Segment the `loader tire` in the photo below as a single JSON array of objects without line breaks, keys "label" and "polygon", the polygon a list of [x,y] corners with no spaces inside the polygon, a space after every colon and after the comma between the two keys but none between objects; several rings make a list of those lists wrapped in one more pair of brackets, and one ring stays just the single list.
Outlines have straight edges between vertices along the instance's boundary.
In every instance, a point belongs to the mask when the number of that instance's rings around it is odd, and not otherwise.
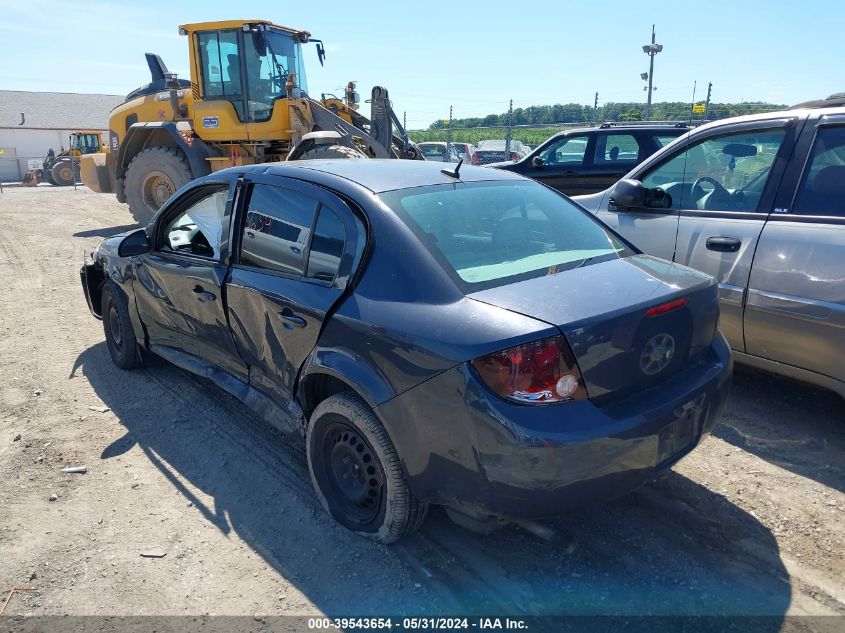
[{"label": "loader tire", "polygon": [[177,149],[159,146],[149,148],[138,153],[132,160],[127,168],[125,182],[125,191],[131,214],[140,226],[146,226],[158,210],[170,196],[193,178],[190,167],[182,153]]},{"label": "loader tire", "polygon": [[58,186],[71,186],[75,184],[76,176],[76,172],[73,163],[68,160],[55,162],[50,171],[51,181]]},{"label": "loader tire", "polygon": [[367,156],[358,150],[346,146],[338,145],[316,145],[305,152],[296,160],[319,159],[356,159],[367,158]]}]

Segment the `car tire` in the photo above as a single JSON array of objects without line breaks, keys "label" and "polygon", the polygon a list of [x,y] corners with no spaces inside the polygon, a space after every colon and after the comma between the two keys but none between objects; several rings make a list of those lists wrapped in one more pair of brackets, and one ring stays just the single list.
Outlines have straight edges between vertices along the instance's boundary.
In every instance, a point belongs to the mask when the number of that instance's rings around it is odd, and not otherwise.
[{"label": "car tire", "polygon": [[71,186],[75,184],[75,168],[73,162],[69,160],[62,160],[57,162],[51,167],[50,172],[52,182],[58,186]]},{"label": "car tire", "polygon": [[330,397],[319,404],[310,417],[306,437],[306,452],[312,483],[323,507],[338,522],[356,533],[383,543],[393,543],[417,530],[424,520],[428,505],[416,498],[408,487],[398,455],[386,431],[370,407],[354,394],[345,392]]},{"label": "car tire", "polygon": [[343,145],[316,145],[302,153],[296,160],[319,159],[367,159],[366,155],[358,150],[344,146]]},{"label": "car tire", "polygon": [[127,370],[142,366],[142,357],[137,343],[133,326],[129,315],[128,302],[125,294],[113,281],[107,281],[102,290],[102,297],[101,301],[103,324],[107,347],[113,362],[120,368]]},{"label": "car tire", "polygon": [[182,153],[177,149],[159,146],[149,148],[138,153],[132,160],[127,168],[125,182],[125,193],[131,214],[140,226],[146,226],[158,210],[171,195],[193,178],[190,167]]}]

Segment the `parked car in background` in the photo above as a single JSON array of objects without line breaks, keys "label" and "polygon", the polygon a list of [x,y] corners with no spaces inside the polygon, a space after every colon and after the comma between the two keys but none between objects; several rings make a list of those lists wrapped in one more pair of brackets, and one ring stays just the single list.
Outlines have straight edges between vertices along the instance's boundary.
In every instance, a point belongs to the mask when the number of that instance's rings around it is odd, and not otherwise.
[{"label": "parked car in background", "polygon": [[722,120],[700,127],[634,168],[610,190],[575,200],[598,213],[600,218],[647,253],[693,267],[716,276],[720,284],[721,328],[740,362],[831,389],[845,396],[845,167],[845,96],[810,103],[813,107]]},{"label": "parked car in background", "polygon": [[473,144],[465,143],[451,143],[456,149],[460,158],[463,159],[466,164],[472,164],[472,159],[475,151],[475,147]]},{"label": "parked car in background", "polygon": [[519,141],[513,140],[510,143],[510,150],[509,155],[506,151],[506,140],[484,140],[479,143],[473,155],[473,165],[485,165],[491,163],[505,161],[517,161],[528,155],[528,152],[524,144]]},{"label": "parked car in background", "polygon": [[425,160],[439,162],[456,163],[459,159],[458,151],[453,143],[450,147],[444,142],[425,142],[417,144]]},{"label": "parked car in background", "polygon": [[674,125],[637,125],[621,126],[606,124],[596,128],[566,130],[554,135],[522,159],[515,162],[505,162],[491,166],[521,174],[553,187],[568,195],[588,194],[600,191],[614,183],[633,167],[661,148],[689,130],[685,123]]},{"label": "parked car in background", "polygon": [[109,355],[120,369],[139,367],[147,350],[213,381],[304,444],[313,486],[326,511],[347,528],[384,542],[393,542],[419,527],[429,504],[441,504],[461,523],[501,525],[506,520],[560,515],[573,506],[618,496],[665,470],[695,447],[716,423],[727,395],[732,366],[728,346],[718,329],[718,295],[712,276],[642,254],[566,197],[513,173],[463,166],[459,178],[426,161],[366,160],[313,160],[230,168],[189,183],[167,201],[147,227],[104,240],[80,273],[90,311],[102,321]]}]

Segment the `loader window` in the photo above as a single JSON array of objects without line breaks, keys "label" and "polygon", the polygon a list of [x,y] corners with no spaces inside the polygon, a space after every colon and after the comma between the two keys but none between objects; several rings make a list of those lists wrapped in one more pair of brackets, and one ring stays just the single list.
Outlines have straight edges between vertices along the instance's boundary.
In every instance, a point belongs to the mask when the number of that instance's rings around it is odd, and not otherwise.
[{"label": "loader window", "polygon": [[[247,78],[248,94],[248,121],[265,121],[271,118],[274,102],[286,95],[286,86],[289,76],[293,75],[301,93],[307,93],[304,71],[301,61],[301,46],[289,33],[272,29],[268,29],[262,33],[256,32],[244,33],[244,58]],[[263,46],[261,41],[263,35]]]},{"label": "loader window", "polygon": [[238,32],[235,30],[200,32],[198,38],[202,69],[204,94],[206,99],[224,99],[232,101],[240,120],[244,120],[243,92],[238,45]]}]

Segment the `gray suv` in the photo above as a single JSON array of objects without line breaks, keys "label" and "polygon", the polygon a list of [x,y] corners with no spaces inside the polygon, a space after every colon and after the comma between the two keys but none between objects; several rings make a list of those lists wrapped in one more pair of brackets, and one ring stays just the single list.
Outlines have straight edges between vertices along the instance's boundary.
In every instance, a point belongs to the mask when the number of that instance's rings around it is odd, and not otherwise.
[{"label": "gray suv", "polygon": [[845,98],[836,96],[786,111],[721,120],[692,130],[644,161],[607,191],[574,198],[646,253],[687,265],[716,276],[720,286],[721,328],[740,362],[828,388],[845,397],[845,106]]}]

